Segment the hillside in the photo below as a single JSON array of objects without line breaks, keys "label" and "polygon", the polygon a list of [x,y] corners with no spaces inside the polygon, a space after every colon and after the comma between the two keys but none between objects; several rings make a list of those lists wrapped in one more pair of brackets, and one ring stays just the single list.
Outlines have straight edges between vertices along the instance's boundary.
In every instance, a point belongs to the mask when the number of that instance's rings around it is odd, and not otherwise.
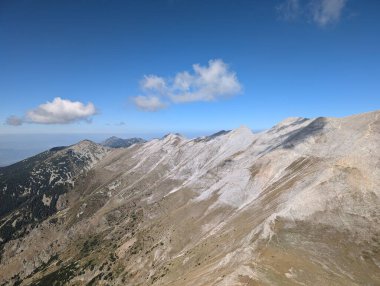
[{"label": "hillside", "polygon": [[217,133],[211,136],[191,139],[175,134],[125,148],[112,149],[87,141],[56,151],[49,151],[0,170],[1,205],[0,210],[1,259],[0,264],[0,285],[380,285],[380,152],[380,111],[341,118],[289,118],[268,130],[255,134],[247,127]]},{"label": "hillside", "polygon": [[134,144],[143,143],[147,142],[144,139],[140,138],[131,138],[125,139],[119,138],[115,136],[112,136],[100,144],[107,147],[116,148],[126,148]]}]

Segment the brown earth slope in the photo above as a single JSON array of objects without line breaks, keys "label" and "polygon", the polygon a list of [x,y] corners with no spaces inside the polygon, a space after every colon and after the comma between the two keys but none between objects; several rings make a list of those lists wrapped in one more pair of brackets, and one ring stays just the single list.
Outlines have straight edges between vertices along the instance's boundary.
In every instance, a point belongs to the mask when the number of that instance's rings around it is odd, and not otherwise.
[{"label": "brown earth slope", "polygon": [[23,236],[5,243],[1,254],[0,285],[261,285],[380,285],[380,145],[380,111],[343,118],[288,119],[266,131],[256,134],[244,127],[218,135],[191,140],[171,134],[162,139],[109,151],[83,175],[76,178],[73,189],[65,194],[65,204],[45,220],[32,228]]}]

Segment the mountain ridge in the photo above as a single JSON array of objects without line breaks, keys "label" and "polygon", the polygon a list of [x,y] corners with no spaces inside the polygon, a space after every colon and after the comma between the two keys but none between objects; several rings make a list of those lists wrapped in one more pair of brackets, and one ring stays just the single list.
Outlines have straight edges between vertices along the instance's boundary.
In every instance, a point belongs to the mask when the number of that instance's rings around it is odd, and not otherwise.
[{"label": "mountain ridge", "polygon": [[[85,285],[90,282],[99,285],[290,285],[298,284],[315,285],[375,285],[380,282],[379,269],[380,233],[377,225],[380,220],[379,203],[380,154],[377,147],[380,137],[379,111],[341,118],[287,119],[267,130],[256,133],[245,127],[221,133],[208,140],[189,139],[173,135],[124,148],[102,150],[99,160],[89,160],[86,171],[76,179],[72,189],[65,192],[65,204],[35,225],[28,233],[2,243],[0,284],[41,285],[64,277],[66,285]],[[7,214],[9,225],[13,224],[18,208]],[[87,147],[82,146],[71,150],[85,152]],[[43,193],[38,196],[44,202]]]},{"label": "mountain ridge", "polygon": [[108,147],[115,148],[126,148],[134,144],[145,143],[146,141],[145,139],[139,138],[132,138],[124,139],[114,136],[112,136],[101,142],[101,145]]}]

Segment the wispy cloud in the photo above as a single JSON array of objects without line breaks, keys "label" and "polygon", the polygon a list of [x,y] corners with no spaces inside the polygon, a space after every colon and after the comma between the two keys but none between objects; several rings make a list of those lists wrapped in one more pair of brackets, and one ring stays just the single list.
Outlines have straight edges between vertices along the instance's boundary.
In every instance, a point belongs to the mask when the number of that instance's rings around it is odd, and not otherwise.
[{"label": "wispy cloud", "polygon": [[298,19],[303,18],[310,22],[314,23],[322,27],[326,26],[330,24],[336,23],[340,21],[342,13],[346,5],[348,0],[286,0],[278,6],[276,8],[279,14],[282,19],[292,21]]},{"label": "wispy cloud", "polygon": [[22,118],[20,118],[14,115],[12,115],[7,118],[5,123],[8,125],[14,126],[18,126],[22,125],[23,122]]},{"label": "wispy cloud", "polygon": [[163,102],[161,100],[158,96],[150,96],[152,95],[145,96],[141,95],[133,98],[133,100],[135,104],[140,110],[147,111],[152,111],[150,112],[156,111],[162,109],[164,109],[167,105]]},{"label": "wispy cloud", "polygon": [[21,125],[24,123],[52,124],[66,124],[74,122],[83,120],[89,122],[91,117],[97,113],[96,108],[91,102],[86,105],[81,102],[77,101],[72,101],[65,99],[61,99],[60,97],[56,97],[52,102],[47,102],[38,106],[37,108],[27,111],[23,117],[18,117],[13,115],[7,118],[6,124],[16,126]]},{"label": "wispy cloud", "polygon": [[241,92],[242,87],[237,78],[236,73],[230,70],[229,66],[220,59],[210,60],[206,66],[202,66],[194,63],[192,72],[185,71],[177,73],[173,78],[165,78],[154,75],[144,76],[140,83],[142,90],[145,94],[133,97],[133,100],[137,107],[145,111],[156,111],[164,108],[172,104],[180,104],[198,101],[214,101],[223,98],[233,96]]},{"label": "wispy cloud", "polygon": [[285,20],[292,20],[296,19],[299,15],[301,9],[300,8],[300,4],[299,0],[286,0],[278,6],[276,8],[281,18],[282,18]]},{"label": "wispy cloud", "polygon": [[123,121],[119,121],[121,122],[111,123],[106,123],[107,126],[124,126],[127,124]]},{"label": "wispy cloud", "polygon": [[347,0],[321,0],[317,1],[312,1],[315,2],[311,4],[311,11],[313,15],[313,20],[318,24],[321,26],[325,26],[332,23],[337,22],[340,20],[343,8],[345,7]]},{"label": "wispy cloud", "polygon": [[164,78],[154,75],[146,75],[148,76],[144,76],[143,80],[141,80],[140,85],[141,86],[143,90],[148,91],[152,91],[150,90],[162,92],[165,91],[166,87],[166,82]]}]

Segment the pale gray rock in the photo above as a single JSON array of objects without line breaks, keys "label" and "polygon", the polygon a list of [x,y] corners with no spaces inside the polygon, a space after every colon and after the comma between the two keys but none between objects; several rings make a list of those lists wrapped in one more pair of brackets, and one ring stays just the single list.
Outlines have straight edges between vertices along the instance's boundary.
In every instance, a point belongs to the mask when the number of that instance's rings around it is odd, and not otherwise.
[{"label": "pale gray rock", "polygon": [[[104,150],[86,166],[86,173],[75,179],[72,190],[58,199],[56,212],[23,236],[4,245],[0,267],[0,283],[11,286],[18,281],[23,285],[56,281],[69,285],[134,285],[380,285],[380,198],[380,110],[342,118],[288,118],[270,129],[256,133],[243,126],[234,130],[196,139],[188,139],[178,134],[170,134],[162,138],[120,149]],[[99,148],[87,143],[70,148],[85,154],[88,147]]]}]

